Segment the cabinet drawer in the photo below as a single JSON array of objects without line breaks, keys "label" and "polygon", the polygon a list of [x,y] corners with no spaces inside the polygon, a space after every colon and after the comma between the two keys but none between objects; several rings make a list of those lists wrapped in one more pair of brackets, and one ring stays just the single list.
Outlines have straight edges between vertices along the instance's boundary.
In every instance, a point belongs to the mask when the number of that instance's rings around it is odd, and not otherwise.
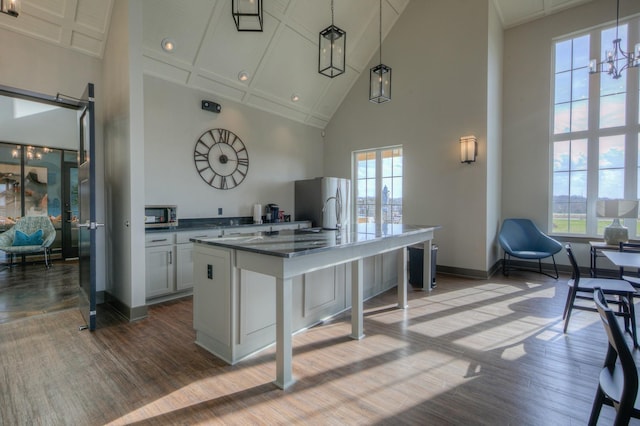
[{"label": "cabinet drawer", "polygon": [[213,238],[217,237],[221,235],[221,229],[204,229],[206,230],[186,231],[178,232],[176,236],[176,240],[177,244],[189,243],[191,238]]},{"label": "cabinet drawer", "polygon": [[145,247],[150,247],[157,246],[175,244],[175,233],[154,233],[145,235]]},{"label": "cabinet drawer", "polygon": [[224,228],[222,235],[225,236],[234,235],[251,234],[257,232],[263,231],[267,231],[270,229],[267,227],[261,226],[252,226],[234,227]]}]

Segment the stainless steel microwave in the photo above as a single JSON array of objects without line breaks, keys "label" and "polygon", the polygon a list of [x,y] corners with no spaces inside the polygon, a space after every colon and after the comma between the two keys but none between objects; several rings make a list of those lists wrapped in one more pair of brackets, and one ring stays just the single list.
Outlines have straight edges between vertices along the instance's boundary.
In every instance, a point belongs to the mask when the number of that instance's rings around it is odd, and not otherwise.
[{"label": "stainless steel microwave", "polygon": [[153,205],[151,206],[145,206],[145,228],[154,228],[173,227],[178,226],[177,210],[177,206],[166,205],[162,206],[158,205]]}]

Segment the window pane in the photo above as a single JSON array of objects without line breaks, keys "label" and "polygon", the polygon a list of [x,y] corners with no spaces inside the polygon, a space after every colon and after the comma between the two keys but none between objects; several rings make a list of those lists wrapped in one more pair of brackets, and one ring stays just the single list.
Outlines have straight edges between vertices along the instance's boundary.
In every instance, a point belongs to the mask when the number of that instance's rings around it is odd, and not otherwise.
[{"label": "window pane", "polygon": [[571,72],[567,71],[562,73],[556,74],[555,79],[555,103],[569,102],[571,99]]},{"label": "window pane", "polygon": [[589,73],[588,68],[582,68],[573,72],[572,92],[571,99],[574,100],[581,100],[588,99],[589,93]]},{"label": "window pane", "polygon": [[605,72],[600,74],[600,95],[603,96],[618,94],[626,92],[626,78],[613,79],[611,75]]},{"label": "window pane", "polygon": [[587,99],[583,101],[576,101],[572,103],[571,124],[571,131],[575,132],[578,131],[583,131],[588,129],[588,109],[589,103]]},{"label": "window pane", "polygon": [[570,143],[571,142],[567,141],[554,142],[553,171],[555,172],[564,171],[568,171],[570,166]]},{"label": "window pane", "polygon": [[575,172],[571,173],[570,180],[570,198],[572,203],[584,203],[586,206],[587,194],[587,172],[586,171],[582,172]]},{"label": "window pane", "polygon": [[586,139],[581,139],[579,140],[571,141],[571,170],[587,170],[588,142]]},{"label": "window pane", "polygon": [[586,234],[586,202],[582,203],[575,203],[570,203],[569,224],[569,233],[578,234]]},{"label": "window pane", "polygon": [[608,128],[621,126],[625,125],[626,116],[625,109],[626,94],[619,94],[617,95],[612,95],[601,97],[600,116],[600,128]]},{"label": "window pane", "polygon": [[554,134],[559,134],[568,133],[570,130],[570,103],[564,103],[555,105],[554,118]]},{"label": "window pane", "polygon": [[624,167],[625,161],[624,148],[625,140],[623,135],[615,135],[617,136],[605,137],[600,138],[599,147],[599,166],[601,169],[606,168],[619,168]]},{"label": "window pane", "polygon": [[571,69],[571,58],[572,44],[572,40],[567,40],[556,44],[555,67],[555,73],[559,72],[566,71]]},{"label": "window pane", "polygon": [[573,63],[572,65],[573,69],[588,67],[590,59],[589,51],[590,39],[590,35],[586,35],[573,39]]},{"label": "window pane", "polygon": [[599,198],[620,199],[624,198],[624,170],[616,169],[611,170],[601,170],[599,177]]}]

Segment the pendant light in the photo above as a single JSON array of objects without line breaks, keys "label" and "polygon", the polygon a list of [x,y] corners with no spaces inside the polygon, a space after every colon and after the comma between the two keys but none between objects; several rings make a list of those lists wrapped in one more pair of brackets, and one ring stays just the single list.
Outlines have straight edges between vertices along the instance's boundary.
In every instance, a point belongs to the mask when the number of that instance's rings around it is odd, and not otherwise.
[{"label": "pendant light", "polygon": [[379,65],[376,66],[370,69],[370,90],[369,101],[376,103],[383,103],[391,100],[391,68],[383,64],[382,63],[381,55],[382,39],[382,0],[380,0],[379,36]]},{"label": "pendant light", "polygon": [[[634,50],[630,52],[625,52],[621,46],[621,40],[618,35],[619,9],[620,1],[617,0],[616,19],[616,37],[613,41],[612,49],[606,50],[605,59],[598,63],[596,59],[591,59],[589,66],[589,71],[591,74],[605,72],[615,79],[619,79],[623,71],[631,67],[638,67],[640,64],[640,43],[636,44]],[[622,65],[619,70],[618,65]]]},{"label": "pendant light", "polygon": [[237,30],[239,31],[263,32],[263,9],[262,0],[232,0],[232,13]]},{"label": "pendant light", "polygon": [[334,2],[331,0],[331,25],[323,30],[319,34],[319,67],[318,72],[328,77],[333,78],[345,72],[346,57],[346,32],[334,25]]}]

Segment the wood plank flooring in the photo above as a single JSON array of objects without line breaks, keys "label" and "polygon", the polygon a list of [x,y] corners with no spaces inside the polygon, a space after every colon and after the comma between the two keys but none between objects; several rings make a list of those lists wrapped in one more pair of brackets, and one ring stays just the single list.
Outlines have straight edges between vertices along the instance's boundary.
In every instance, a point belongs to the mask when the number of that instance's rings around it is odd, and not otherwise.
[{"label": "wood plank flooring", "polygon": [[[231,367],[194,344],[191,298],[152,306],[148,320],[126,323],[103,306],[98,312],[99,328],[96,332],[80,331],[81,313],[72,309],[0,324],[0,425],[190,425],[197,424],[260,425],[584,425],[587,421],[606,347],[604,331],[595,312],[575,312],[567,335],[562,332],[561,316],[567,289],[565,276],[557,281],[533,273],[515,272],[508,278],[497,276],[489,280],[471,280],[438,275],[438,286],[431,294],[410,291],[408,310],[395,309],[395,290],[365,302],[365,339],[351,341],[349,313],[294,336],[294,385],[284,392],[271,383],[275,376],[274,347]],[[613,409],[604,407],[600,424],[612,424]]]},{"label": "wood plank flooring", "polygon": [[79,290],[77,261],[69,261],[57,260],[49,270],[45,268],[43,262],[17,264],[10,268],[5,265],[0,265],[0,324],[15,320],[45,313],[58,311],[77,307]]}]

